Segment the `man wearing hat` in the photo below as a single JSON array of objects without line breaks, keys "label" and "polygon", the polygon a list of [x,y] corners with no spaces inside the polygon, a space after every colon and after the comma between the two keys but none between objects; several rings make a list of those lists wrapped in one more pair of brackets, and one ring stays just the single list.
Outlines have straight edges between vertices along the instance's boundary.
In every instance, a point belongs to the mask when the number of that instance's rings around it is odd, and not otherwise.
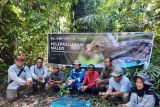
[{"label": "man wearing hat", "polygon": [[84,77],[85,71],[85,69],[81,68],[81,65],[79,61],[77,60],[75,60],[73,66],[74,64],[74,68],[70,71],[70,74],[68,78],[66,84],[67,82],[67,86],[66,86],[70,91],[71,97],[74,93],[72,92],[76,91],[79,92],[80,95],[81,91],[78,91],[78,89],[81,85]]},{"label": "man wearing hat", "polygon": [[32,65],[30,68],[30,69],[32,76],[34,84],[33,87],[34,91],[40,91],[37,89],[44,89],[46,82],[46,81],[48,74],[48,70],[47,66],[43,65],[43,63],[44,59],[41,57],[37,57],[35,63],[36,61],[36,65]]},{"label": "man wearing hat", "polygon": [[114,68],[113,71],[114,72],[110,75],[114,76],[110,78],[109,81],[109,86],[107,91],[106,92],[106,93],[101,94],[103,95],[102,97],[103,99],[107,99],[107,98],[113,101],[123,101],[121,102],[126,103],[128,99],[128,94],[130,90],[131,86],[131,83],[127,77],[123,75],[123,70],[120,68]]},{"label": "man wearing hat", "polygon": [[[17,92],[20,88],[20,86],[24,88],[24,87],[27,88],[31,88],[32,86],[32,79],[29,68],[28,67],[24,65],[24,60],[26,59],[22,56],[17,56],[15,60],[15,64],[11,65],[8,70],[8,84],[7,88],[6,93],[7,100],[11,101],[15,99],[17,96]],[[25,92],[24,94],[26,94]]]},{"label": "man wearing hat", "polygon": [[58,65],[54,65],[53,68],[53,70],[49,76],[48,81],[45,87],[45,88],[48,92],[50,89],[54,89],[50,91],[57,91],[61,88],[60,87],[64,82],[64,72],[60,71],[60,69]]},{"label": "man wearing hat", "polygon": [[138,73],[138,74],[135,79],[135,86],[132,87],[129,97],[130,96],[129,100],[130,99],[128,103],[122,105],[122,107],[159,107],[159,102],[158,98],[154,92],[150,89],[151,85],[149,77],[150,76],[145,73],[143,71],[142,73]]}]

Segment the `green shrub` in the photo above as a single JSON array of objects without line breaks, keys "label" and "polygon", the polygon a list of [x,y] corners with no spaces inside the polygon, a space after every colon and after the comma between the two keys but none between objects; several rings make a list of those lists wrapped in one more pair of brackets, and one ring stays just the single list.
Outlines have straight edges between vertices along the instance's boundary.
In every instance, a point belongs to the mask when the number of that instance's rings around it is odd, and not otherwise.
[{"label": "green shrub", "polygon": [[7,73],[8,65],[4,63],[2,59],[0,59],[0,78],[1,76],[0,81],[0,86],[3,85],[1,86],[5,86],[7,82]]}]

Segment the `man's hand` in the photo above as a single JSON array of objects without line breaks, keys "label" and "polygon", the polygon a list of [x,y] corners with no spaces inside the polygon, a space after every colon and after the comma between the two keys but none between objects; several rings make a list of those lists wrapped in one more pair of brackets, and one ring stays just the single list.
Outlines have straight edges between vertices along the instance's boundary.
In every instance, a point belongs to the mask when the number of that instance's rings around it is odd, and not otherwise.
[{"label": "man's hand", "polygon": [[87,90],[88,86],[82,86],[82,89],[81,87],[82,92],[85,92]]},{"label": "man's hand", "polygon": [[107,99],[110,94],[111,93],[106,93],[104,94],[103,92],[103,96],[101,98],[103,99]]},{"label": "man's hand", "polygon": [[55,85],[54,84],[54,80],[49,80],[48,84],[51,86]]},{"label": "man's hand", "polygon": [[74,82],[76,81],[73,79],[71,80],[67,80],[68,84],[69,85],[70,85]]},{"label": "man's hand", "polygon": [[97,84],[101,84],[103,81],[100,79],[98,79],[94,82]]},{"label": "man's hand", "polygon": [[32,83],[28,81],[27,81],[22,84],[28,87],[32,87]]},{"label": "man's hand", "polygon": [[43,78],[37,78],[37,80],[39,83],[43,83]]},{"label": "man's hand", "polygon": [[122,105],[118,107],[132,107],[126,104],[122,104]]}]

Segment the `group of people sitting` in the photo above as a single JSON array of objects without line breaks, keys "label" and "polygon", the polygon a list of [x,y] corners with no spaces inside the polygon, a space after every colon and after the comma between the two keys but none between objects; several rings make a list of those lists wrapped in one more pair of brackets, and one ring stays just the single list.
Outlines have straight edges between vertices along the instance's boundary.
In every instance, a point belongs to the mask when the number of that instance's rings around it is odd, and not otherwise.
[{"label": "group of people sitting", "polygon": [[43,88],[47,91],[56,91],[60,89],[60,87],[66,88],[69,89],[70,93],[70,97],[73,97],[74,94],[78,94],[80,96],[87,95],[92,96],[96,95],[100,95],[102,99],[106,100],[107,99],[114,101],[121,101],[123,107],[151,107],[158,106],[159,104],[157,96],[154,93],[150,88],[151,87],[151,83],[149,79],[149,76],[144,72],[139,73],[135,78],[134,84],[131,84],[130,80],[124,75],[124,70],[119,67],[112,68],[112,60],[113,59],[109,58],[104,59],[104,64],[105,66],[100,73],[100,75],[93,64],[89,64],[86,68],[87,69],[82,68],[81,65],[77,59],[73,62],[74,67],[71,71],[66,81],[64,72],[60,69],[58,65],[54,65],[51,73],[49,74],[48,75],[48,70],[46,66],[43,65],[43,58],[39,57],[36,60],[36,64],[30,67],[30,70],[26,65],[25,67],[24,62],[25,58],[22,56],[17,56],[15,60],[15,64],[10,66],[8,70],[8,85],[7,87],[6,96],[8,100],[12,100],[16,98],[18,93],[20,89],[26,90],[28,93],[32,88],[33,92],[40,90],[42,88]]}]

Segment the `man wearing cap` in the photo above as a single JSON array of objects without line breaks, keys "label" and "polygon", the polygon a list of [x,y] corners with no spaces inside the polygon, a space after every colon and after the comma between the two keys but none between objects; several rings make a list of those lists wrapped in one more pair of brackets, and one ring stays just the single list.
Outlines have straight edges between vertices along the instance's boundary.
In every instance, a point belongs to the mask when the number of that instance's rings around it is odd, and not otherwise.
[{"label": "man wearing cap", "polygon": [[[17,96],[17,92],[20,88],[20,86],[23,87],[24,90],[24,86],[26,88],[31,88],[32,86],[32,78],[28,67],[24,65],[24,60],[26,59],[22,56],[17,56],[15,60],[15,64],[11,65],[8,70],[8,84],[6,94],[7,100],[11,101],[15,99]],[[24,94],[26,94],[25,92]]]},{"label": "man wearing cap", "polygon": [[70,74],[68,78],[66,84],[67,82],[67,86],[66,87],[70,90],[70,94],[73,95],[74,90],[75,91],[79,92],[79,94],[82,92],[78,91],[78,89],[81,85],[84,77],[85,69],[81,68],[81,65],[79,61],[77,60],[75,60],[73,66],[74,64],[74,68],[70,71]]},{"label": "man wearing cap", "polygon": [[51,91],[57,91],[61,88],[60,87],[64,82],[64,72],[62,72],[58,66],[59,65],[54,65],[53,68],[53,70],[49,76],[49,78],[47,83],[45,87],[46,90],[49,91],[49,89],[54,89]]},{"label": "man wearing cap", "polygon": [[48,70],[46,65],[45,67],[43,64],[44,59],[40,57],[39,57],[37,58],[36,59],[36,65],[32,65],[30,68],[30,69],[32,76],[34,84],[33,87],[34,91],[38,91],[38,89],[43,89],[45,85],[48,74]]},{"label": "man wearing cap", "polygon": [[123,70],[120,68],[115,68],[114,70],[113,68],[113,73],[110,75],[114,76],[110,78],[109,81],[109,86],[107,91],[106,92],[106,93],[101,94],[103,95],[102,97],[103,99],[107,99],[107,98],[113,101],[123,101],[121,102],[126,103],[128,100],[128,94],[130,90],[131,86],[131,83],[127,77],[123,75]]},{"label": "man wearing cap", "polygon": [[98,90],[96,88],[95,82],[98,77],[98,73],[95,68],[93,64],[89,64],[89,65],[86,72],[84,76],[84,81],[83,79],[82,86],[80,88],[81,91],[88,94],[92,95],[96,95],[98,92]]},{"label": "man wearing cap", "polygon": [[95,80],[96,84],[96,88],[100,91],[106,91],[106,89],[108,89],[109,80],[111,76],[111,74],[113,70],[112,65],[112,61],[110,57],[109,57],[105,59],[104,58],[104,62],[105,68],[103,68],[100,75],[96,81]]}]

